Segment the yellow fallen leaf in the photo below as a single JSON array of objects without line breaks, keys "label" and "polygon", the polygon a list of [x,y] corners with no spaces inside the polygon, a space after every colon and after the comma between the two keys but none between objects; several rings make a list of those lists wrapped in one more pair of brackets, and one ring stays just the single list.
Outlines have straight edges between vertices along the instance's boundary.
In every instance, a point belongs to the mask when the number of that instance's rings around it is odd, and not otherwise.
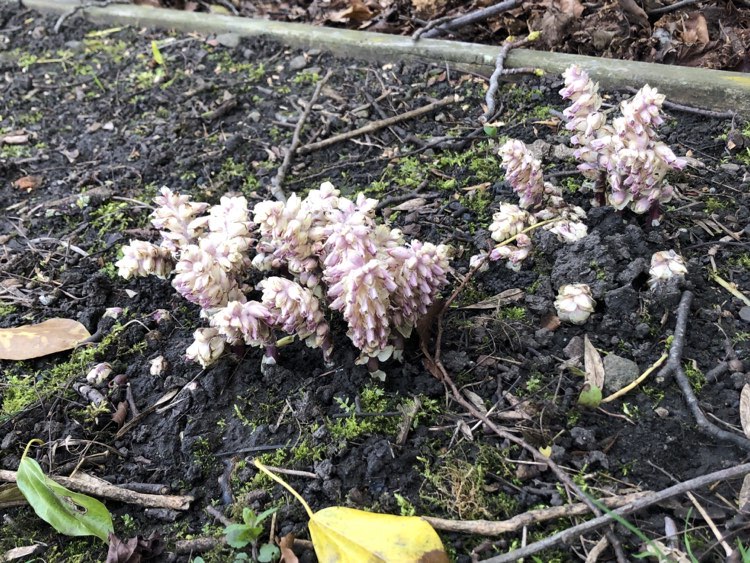
[{"label": "yellow fallen leaf", "polygon": [[376,563],[381,562],[418,562],[431,563],[448,562],[442,543],[434,529],[425,521],[418,517],[410,517],[373,513],[342,507],[330,507],[317,512],[310,518],[309,527],[316,554],[320,562]]},{"label": "yellow fallen leaf", "polygon": [[0,360],[25,360],[39,357],[71,349],[91,335],[82,324],[74,320],[61,318],[53,318],[38,324],[9,328],[0,329]]},{"label": "yellow fallen leaf", "polygon": [[449,563],[440,538],[430,524],[418,517],[408,517],[367,512],[344,507],[330,507],[313,513],[303,498],[284,481],[272,473],[257,459],[253,463],[271,478],[289,490],[305,508],[310,518],[309,527],[314,549],[320,563],[375,563],[388,562],[411,563]]}]

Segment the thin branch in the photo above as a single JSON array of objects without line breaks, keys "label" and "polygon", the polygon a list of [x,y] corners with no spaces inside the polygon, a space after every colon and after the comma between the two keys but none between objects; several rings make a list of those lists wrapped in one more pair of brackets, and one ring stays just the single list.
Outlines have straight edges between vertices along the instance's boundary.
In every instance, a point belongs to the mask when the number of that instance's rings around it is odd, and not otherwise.
[{"label": "thin branch", "polygon": [[721,482],[750,473],[750,463],[748,463],[698,477],[675,485],[632,502],[603,516],[598,517],[579,525],[570,528],[510,553],[484,560],[482,563],[510,563],[539,552],[574,540],[580,536],[598,529],[613,521],[612,515],[625,516],[680,495],[716,482]]},{"label": "thin branch", "polygon": [[648,15],[659,15],[671,12],[679,9],[684,7],[692,5],[698,2],[700,0],[682,0],[672,4],[646,11]]},{"label": "thin branch", "polygon": [[65,20],[71,17],[79,11],[94,7],[102,8],[112,4],[129,4],[128,0],[96,0],[83,3],[60,15],[53,28],[53,33],[58,34]]},{"label": "thin branch", "polygon": [[538,38],[538,32],[533,32],[524,39],[513,41],[506,40],[500,49],[497,55],[495,69],[490,78],[489,88],[486,94],[485,99],[487,109],[484,114],[480,117],[479,121],[483,124],[495,113],[496,103],[495,99],[499,86],[498,81],[501,75],[516,74],[520,72],[536,73],[538,70],[529,68],[519,69],[504,69],[505,60],[510,50],[524,46]]},{"label": "thin branch", "polygon": [[461,98],[456,95],[451,95],[430,104],[402,114],[378,121],[373,121],[360,128],[340,134],[318,142],[309,144],[299,148],[298,153],[305,154],[327,147],[336,143],[356,137],[368,133],[370,133],[403,121],[414,118],[433,111],[439,108],[458,102]]},{"label": "thin branch", "polygon": [[750,440],[737,434],[723,430],[709,421],[702,411],[688,379],[681,365],[683,351],[685,344],[690,308],[693,297],[692,292],[686,290],[683,294],[677,310],[677,317],[674,335],[667,362],[657,375],[657,379],[663,379],[673,374],[685,398],[688,407],[696,421],[697,426],[705,433],[718,439],[729,442],[745,450],[750,450]]},{"label": "thin branch", "polygon": [[[145,494],[119,487],[101,479],[79,471],[73,477],[50,476],[51,479],[63,486],[75,491],[103,498],[145,507],[158,508],[165,508],[175,510],[188,510],[194,498],[190,496],[164,495]],[[17,475],[16,471],[0,470],[0,481],[16,482]]]},{"label": "thin branch", "polygon": [[[438,530],[487,536],[495,536],[518,531],[524,527],[562,518],[582,516],[590,513],[590,509],[584,502],[528,511],[503,521],[473,520],[468,521],[444,519],[426,516],[420,516]],[[599,499],[598,502],[611,509],[621,507],[654,493],[651,492],[639,492],[625,495]]]},{"label": "thin branch", "polygon": [[317,100],[323,87],[332,75],[332,71],[330,69],[323,78],[318,82],[310,100],[305,105],[304,109],[297,122],[293,135],[291,144],[285,152],[284,159],[275,176],[271,183],[271,195],[278,201],[285,202],[286,200],[282,187],[285,178],[291,165],[292,160],[300,144],[300,135],[309,116],[312,107]]},{"label": "thin branch", "polygon": [[506,0],[497,4],[476,10],[454,18],[441,18],[429,23],[423,28],[417,31],[413,36],[415,41],[422,37],[427,38],[434,37],[461,27],[485,20],[493,16],[515,8],[522,4],[522,0]]}]

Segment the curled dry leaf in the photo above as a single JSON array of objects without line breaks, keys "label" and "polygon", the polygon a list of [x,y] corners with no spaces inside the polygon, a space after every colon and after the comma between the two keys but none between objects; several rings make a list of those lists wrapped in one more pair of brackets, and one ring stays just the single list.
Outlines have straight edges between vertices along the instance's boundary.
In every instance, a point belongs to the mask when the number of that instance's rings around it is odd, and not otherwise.
[{"label": "curled dry leaf", "polygon": [[599,353],[589,340],[587,335],[584,335],[584,355],[585,377],[585,382],[593,388],[603,389],[605,378],[605,373],[602,359]]},{"label": "curled dry leaf", "polygon": [[281,555],[279,563],[298,563],[299,560],[293,550],[294,542],[295,538],[293,534],[289,533],[280,539],[279,544]]},{"label": "curled dry leaf", "polygon": [[43,178],[42,176],[34,175],[28,175],[19,178],[13,182],[13,186],[18,189],[30,192],[38,187],[42,184]]},{"label": "curled dry leaf", "polygon": [[0,360],[25,360],[45,356],[74,348],[77,344],[92,336],[81,323],[71,319],[53,318],[38,324],[9,328],[0,329]]},{"label": "curled dry leaf", "polygon": [[746,512],[750,511],[750,474],[746,474],[744,478],[738,497],[738,505],[741,511]]},{"label": "curled dry leaf", "polygon": [[123,425],[127,416],[128,406],[127,402],[122,401],[118,403],[115,413],[114,412],[112,416],[112,420],[120,427]]},{"label": "curled dry leaf", "polygon": [[740,399],[740,417],[742,429],[747,437],[750,438],[750,384],[745,384],[741,392]]},{"label": "curled dry leaf", "polygon": [[461,307],[461,309],[495,309],[523,299],[525,295],[524,291],[518,288],[511,288],[479,302]]},{"label": "curled dry leaf", "polygon": [[467,389],[463,391],[463,392],[466,397],[481,413],[486,414],[487,410],[483,400],[480,396],[475,393]]},{"label": "curled dry leaf", "polygon": [[423,198],[415,198],[402,203],[392,208],[395,211],[411,211],[419,209],[426,205],[427,201]]}]

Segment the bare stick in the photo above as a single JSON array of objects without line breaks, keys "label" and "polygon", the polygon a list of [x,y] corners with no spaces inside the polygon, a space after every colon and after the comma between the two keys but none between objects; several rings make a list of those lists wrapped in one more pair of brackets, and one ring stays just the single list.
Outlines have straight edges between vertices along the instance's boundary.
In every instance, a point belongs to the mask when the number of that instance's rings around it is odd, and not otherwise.
[{"label": "bare stick", "polygon": [[[592,512],[598,516],[602,513],[562,468],[550,458],[542,455],[538,450],[524,440],[499,427],[484,414],[462,396],[439,359],[435,360],[429,356],[426,345],[422,342],[422,350],[425,356],[424,361],[429,371],[450,388],[454,400],[466,409],[471,415],[480,420],[492,431],[500,437],[520,446],[532,455],[535,460],[545,464],[556,476],[565,487],[570,490],[589,507]],[[617,554],[618,563],[627,562],[619,541],[611,529],[605,533],[608,540]]]},{"label": "bare stick", "polygon": [[[470,521],[453,520],[424,516],[420,517],[438,530],[489,536],[497,536],[507,533],[515,532],[526,526],[532,525],[551,520],[585,515],[590,513],[590,509],[584,502],[542,509],[531,510],[503,521],[474,520]],[[625,495],[599,499],[598,501],[608,508],[618,508],[653,494],[653,492],[639,492]]]},{"label": "bare stick", "polygon": [[[424,357],[425,366],[434,376],[450,389],[455,401],[465,408],[470,414],[484,423],[486,427],[502,438],[520,446],[532,455],[535,460],[545,464],[565,486],[569,490],[585,503],[594,514],[601,515],[601,511],[566,473],[552,459],[541,454],[538,449],[533,447],[524,440],[502,429],[489,419],[488,415],[479,411],[475,406],[463,397],[448,373],[441,360],[441,347],[443,318],[448,307],[468,281],[489,257],[485,256],[483,260],[478,261],[467,274],[462,282],[451,295],[441,309],[437,316],[437,331],[434,357],[430,355],[425,337],[420,339],[420,344]],[[620,541],[610,528],[605,534],[616,555],[618,563],[626,563],[627,559],[622,548]],[[522,233],[541,226],[547,222],[542,222],[525,229]],[[510,244],[518,235],[501,242],[501,245]]]},{"label": "bare stick", "polygon": [[370,133],[406,120],[414,118],[433,111],[439,108],[458,102],[461,98],[456,95],[452,95],[422,107],[402,114],[378,121],[373,121],[360,128],[331,137],[318,142],[309,144],[299,148],[297,152],[301,154],[306,154],[327,147],[336,143],[356,137],[368,133]]},{"label": "bare stick", "polygon": [[506,40],[500,49],[497,55],[495,69],[490,78],[490,84],[485,99],[487,109],[484,114],[480,117],[479,121],[483,124],[494,114],[496,105],[495,98],[499,86],[498,81],[501,76],[507,74],[516,74],[521,70],[536,73],[537,69],[519,69],[505,70],[504,63],[506,58],[511,49],[521,47],[535,40],[539,37],[539,32],[532,32],[526,38],[514,41]]},{"label": "bare stick", "polygon": [[[175,510],[188,510],[194,498],[190,496],[164,495],[157,495],[140,493],[116,486],[101,479],[78,471],[73,477],[49,476],[52,480],[72,490],[99,497],[151,508],[163,508]],[[16,471],[0,470],[0,481],[16,482]]]},{"label": "bare stick", "polygon": [[97,1],[92,1],[80,4],[81,5],[75,7],[71,10],[60,15],[52,31],[56,34],[59,33],[61,27],[66,19],[72,16],[81,10],[92,7],[104,7],[113,4],[125,4],[130,3],[125,0],[99,0]]},{"label": "bare stick", "polygon": [[698,2],[698,0],[682,0],[670,5],[664,6],[647,11],[647,15],[657,15],[667,13],[684,7],[689,6]]},{"label": "bare stick", "polygon": [[750,440],[737,434],[723,430],[709,421],[702,411],[688,379],[681,365],[683,351],[685,344],[690,307],[693,297],[692,291],[684,291],[678,309],[674,335],[667,362],[657,375],[658,380],[665,378],[672,373],[685,398],[687,405],[696,421],[697,426],[705,433],[718,439],[729,442],[745,450],[750,451]]},{"label": "bare stick", "polygon": [[332,75],[332,71],[329,70],[323,78],[318,82],[310,100],[305,105],[304,110],[297,121],[290,146],[285,152],[284,159],[275,176],[271,183],[271,194],[277,201],[286,202],[286,197],[282,190],[282,186],[285,178],[291,165],[292,160],[300,144],[300,135],[310,113],[312,107],[319,97],[322,88]]},{"label": "bare stick", "polygon": [[228,526],[234,523],[217,509],[214,507],[209,505],[205,507],[206,512],[208,513],[225,526]]},{"label": "bare stick", "polygon": [[750,463],[748,463],[705,475],[683,482],[636,500],[607,514],[570,528],[510,553],[484,560],[482,563],[510,563],[539,552],[573,540],[582,535],[600,528],[613,520],[612,515],[625,516],[677,496],[708,485],[715,482],[721,482],[750,473]]},{"label": "bare stick", "polygon": [[472,12],[453,18],[445,19],[441,18],[433,24],[428,24],[426,27],[414,34],[413,39],[417,40],[421,37],[427,38],[434,37],[458,28],[485,20],[493,16],[515,8],[521,4],[523,0],[506,0],[497,4],[476,10]]}]

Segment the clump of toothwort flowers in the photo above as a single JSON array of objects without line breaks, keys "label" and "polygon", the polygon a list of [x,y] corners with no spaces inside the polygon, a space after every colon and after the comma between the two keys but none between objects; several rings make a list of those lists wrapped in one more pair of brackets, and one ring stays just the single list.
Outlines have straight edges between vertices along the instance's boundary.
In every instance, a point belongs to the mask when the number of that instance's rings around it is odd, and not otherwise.
[{"label": "clump of toothwort flowers", "polygon": [[575,155],[581,162],[579,168],[588,177],[601,181],[600,176],[605,178],[610,189],[606,196],[609,204],[619,210],[628,207],[636,213],[650,213],[653,221],[658,222],[661,205],[673,197],[673,188],[664,178],[669,171],[682,169],[687,163],[685,159],[677,157],[672,150],[657,137],[656,128],[663,123],[661,107],[666,97],[646,84],[630,99],[620,103],[621,116],[615,118],[609,124],[601,110],[602,100],[598,93],[598,86],[583,69],[574,64],[564,72],[565,86],[559,93],[573,103],[562,112],[567,121],[566,128],[572,132],[571,143],[576,147]]},{"label": "clump of toothwort flowers", "polygon": [[[358,362],[367,364],[373,374],[383,377],[377,362],[399,355],[405,337],[410,335],[419,318],[425,315],[448,280],[450,249],[446,246],[413,240],[406,242],[400,231],[375,222],[376,201],[360,194],[354,201],[344,197],[328,182],[302,199],[293,194],[287,202],[260,201],[251,212],[244,197],[222,197],[220,203],[211,207],[162,187],[151,222],[163,235],[159,245],[135,240],[123,248],[123,256],[116,264],[122,277],[175,274],[171,283],[184,298],[199,305],[210,326],[196,330],[186,355],[206,367],[217,360],[228,345],[243,344],[265,348],[265,363],[275,363],[279,333],[296,336],[310,347],[320,348],[328,361],[333,347],[326,310],[340,311],[348,325],[348,336],[361,353]],[[250,270],[272,273],[253,288],[246,286]]]},{"label": "clump of toothwort flowers", "polygon": [[505,172],[505,179],[519,198],[518,205],[501,201],[499,210],[493,216],[493,221],[489,227],[491,238],[498,243],[489,253],[482,253],[471,258],[473,265],[485,260],[494,261],[505,259],[507,267],[517,271],[532,249],[532,239],[527,232],[535,225],[544,221],[542,228],[553,233],[563,242],[572,243],[587,235],[587,227],[582,221],[586,216],[584,210],[564,201],[560,188],[544,180],[540,161],[534,158],[526,145],[520,140],[510,139],[499,150]]}]

